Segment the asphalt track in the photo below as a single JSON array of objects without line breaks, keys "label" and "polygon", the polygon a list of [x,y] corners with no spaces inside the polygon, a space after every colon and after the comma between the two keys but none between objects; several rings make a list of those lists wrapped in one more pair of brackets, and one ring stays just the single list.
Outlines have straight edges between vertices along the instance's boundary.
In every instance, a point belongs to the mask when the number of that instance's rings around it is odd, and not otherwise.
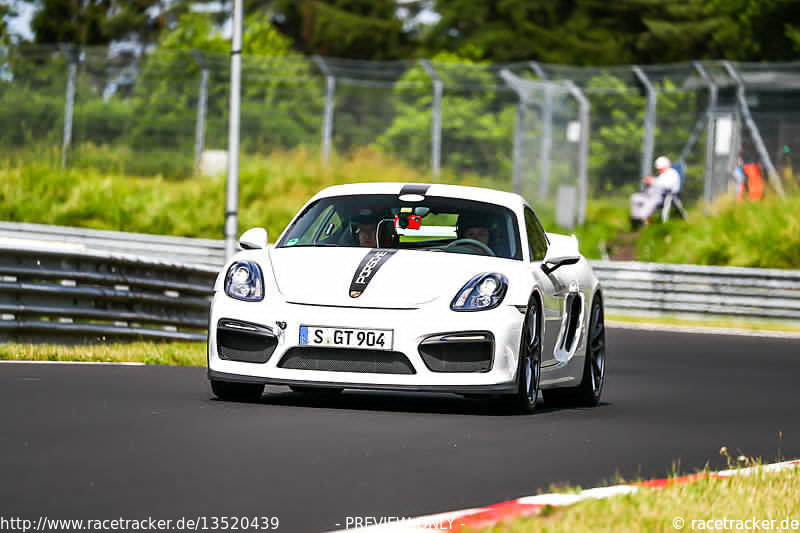
[{"label": "asphalt track", "polygon": [[549,489],[553,483],[579,484],[586,487],[614,481],[617,473],[628,479],[664,476],[677,460],[683,473],[705,466],[725,467],[719,447],[769,460],[800,457],[800,340],[740,337],[611,329],[608,334],[608,378],[603,405],[592,409],[550,409],[542,404],[539,413],[528,416],[496,416],[481,402],[448,396],[350,392],[328,404],[279,388],[269,389],[260,404],[237,404],[212,400],[203,368],[0,364],[0,516],[67,518],[171,518],[206,516],[278,516],[284,533],[316,532],[344,527],[348,516],[410,516],[489,504]]}]

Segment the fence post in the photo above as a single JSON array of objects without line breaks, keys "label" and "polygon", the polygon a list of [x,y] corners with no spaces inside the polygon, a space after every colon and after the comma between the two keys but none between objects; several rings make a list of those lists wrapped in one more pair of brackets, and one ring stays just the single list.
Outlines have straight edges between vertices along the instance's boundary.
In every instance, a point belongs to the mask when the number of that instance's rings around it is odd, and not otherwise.
[{"label": "fence post", "polygon": [[712,195],[713,164],[715,135],[715,117],[718,95],[718,88],[711,77],[700,63],[694,62],[695,69],[707,84],[709,92],[709,100],[707,114],[706,147],[704,171],[704,199],[707,205],[713,200]]},{"label": "fence post", "polygon": [[199,174],[204,147],[205,133],[205,125],[207,110],[207,95],[209,75],[209,69],[201,53],[197,50],[193,50],[194,57],[201,69],[201,79],[198,98],[198,106],[196,123],[195,140],[194,167],[195,174]]},{"label": "fence post", "polygon": [[229,120],[228,164],[226,190],[226,202],[224,231],[225,241],[225,254],[226,262],[237,252],[239,157],[240,122],[241,76],[242,21],[243,15],[242,0],[233,0],[233,32],[231,48],[231,74]]},{"label": "fence post", "polygon": [[728,73],[733,79],[737,85],[737,98],[745,123],[750,131],[752,137],[756,148],[763,163],[766,168],[771,182],[780,196],[784,196],[785,194],[782,184],[761,137],[760,132],[751,115],[745,96],[745,89],[743,80],[732,64],[728,61],[723,61],[723,64]]},{"label": "fence post", "polygon": [[64,51],[64,52],[69,61],[68,74],[65,99],[65,109],[63,139],[62,145],[61,162],[61,167],[66,168],[68,152],[71,145],[72,138],[73,116],[75,93],[75,88],[77,69],[77,65],[79,58],[78,53],[74,50]]},{"label": "fence post", "polygon": [[433,82],[434,94],[433,93],[432,116],[432,173],[434,177],[438,178],[440,174],[441,156],[441,144],[442,140],[441,131],[442,126],[441,113],[441,104],[443,88],[443,84],[433,67],[428,60],[424,59],[420,61],[426,72]]},{"label": "fence post", "polygon": [[[552,85],[546,82],[544,90],[544,101],[542,109],[542,133],[540,149],[540,168],[539,195],[541,199],[546,199],[549,186],[550,163],[552,146]],[[530,62],[529,65],[534,72],[541,80],[545,82],[549,81],[549,77],[544,71],[538,62]]]},{"label": "fence post", "polygon": [[657,93],[649,79],[639,66],[635,65],[632,68],[633,72],[646,89],[647,95],[647,105],[644,122],[641,170],[641,177],[643,178],[651,173],[650,171],[653,163],[654,142],[656,115]]},{"label": "fence post", "polygon": [[569,91],[578,102],[579,106],[580,137],[579,142],[578,177],[578,225],[585,223],[588,188],[588,158],[589,138],[590,116],[590,105],[582,90],[571,80],[567,80],[566,83]]},{"label": "fence post", "polygon": [[331,71],[321,56],[313,56],[313,59],[325,77],[326,81],[326,89],[322,136],[322,159],[325,166],[329,163],[332,140],[332,134],[334,111],[334,102],[336,81]]},{"label": "fence post", "polygon": [[522,194],[521,172],[522,142],[522,137],[524,133],[524,117],[526,100],[523,90],[519,87],[515,76],[507,69],[500,70],[500,76],[506,83],[517,95],[519,99],[515,121],[512,149],[512,191],[518,194]]}]

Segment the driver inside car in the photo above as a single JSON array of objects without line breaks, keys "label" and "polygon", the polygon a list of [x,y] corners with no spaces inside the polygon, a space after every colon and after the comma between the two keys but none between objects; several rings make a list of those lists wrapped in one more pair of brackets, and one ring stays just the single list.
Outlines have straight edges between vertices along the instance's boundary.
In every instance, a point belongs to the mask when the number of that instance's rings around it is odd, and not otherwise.
[{"label": "driver inside car", "polygon": [[355,230],[358,238],[360,247],[377,247],[377,242],[376,234],[377,228],[377,223],[375,222],[361,221],[363,222],[357,222]]},{"label": "driver inside car", "polygon": [[[381,216],[377,210],[367,209],[362,209],[351,218],[352,234],[356,240],[357,246],[371,248],[397,248],[398,237],[391,223],[393,221],[387,216]],[[381,241],[378,243],[378,236],[380,232]]]},{"label": "driver inside car", "polygon": [[469,239],[477,241],[491,248],[490,244],[491,238],[491,221],[489,217],[483,214],[471,213],[464,213],[459,216],[457,227],[457,237],[460,239]]}]

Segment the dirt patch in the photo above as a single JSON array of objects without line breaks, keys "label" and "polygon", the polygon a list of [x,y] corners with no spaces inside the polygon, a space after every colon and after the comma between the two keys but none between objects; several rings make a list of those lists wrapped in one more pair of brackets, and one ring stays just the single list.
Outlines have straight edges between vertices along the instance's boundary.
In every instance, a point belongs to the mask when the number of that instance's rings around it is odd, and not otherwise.
[{"label": "dirt patch", "polygon": [[636,242],[639,236],[639,232],[621,232],[616,235],[616,239],[608,245],[609,259],[621,261],[632,261],[636,259]]}]

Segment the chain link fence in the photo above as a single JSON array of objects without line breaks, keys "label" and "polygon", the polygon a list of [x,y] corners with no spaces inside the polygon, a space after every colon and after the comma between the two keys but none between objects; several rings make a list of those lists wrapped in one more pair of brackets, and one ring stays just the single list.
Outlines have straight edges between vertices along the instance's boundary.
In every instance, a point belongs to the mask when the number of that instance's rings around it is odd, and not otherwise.
[{"label": "chain link fence", "polygon": [[[640,187],[642,177],[652,173],[652,159],[663,154],[684,165],[686,175],[682,193],[684,204],[711,200],[732,190],[734,166],[755,162],[778,193],[792,177],[791,154],[800,149],[800,63],[758,64],[715,62],[586,68],[541,64],[533,62],[498,65],[447,63],[423,60],[378,62],[325,58],[244,56],[242,69],[241,154],[269,154],[272,150],[311,147],[323,160],[367,148],[389,154],[419,169],[421,177],[438,178],[444,173],[472,173],[491,178],[500,187],[520,192],[541,211],[568,228],[585,220],[587,204],[600,197],[625,198]],[[227,149],[229,73],[229,55],[185,50],[156,50],[141,56],[123,48],[72,48],[64,46],[25,46],[0,50],[0,144],[8,159],[49,157],[60,164],[140,175],[189,176],[197,172],[204,152]]]}]

